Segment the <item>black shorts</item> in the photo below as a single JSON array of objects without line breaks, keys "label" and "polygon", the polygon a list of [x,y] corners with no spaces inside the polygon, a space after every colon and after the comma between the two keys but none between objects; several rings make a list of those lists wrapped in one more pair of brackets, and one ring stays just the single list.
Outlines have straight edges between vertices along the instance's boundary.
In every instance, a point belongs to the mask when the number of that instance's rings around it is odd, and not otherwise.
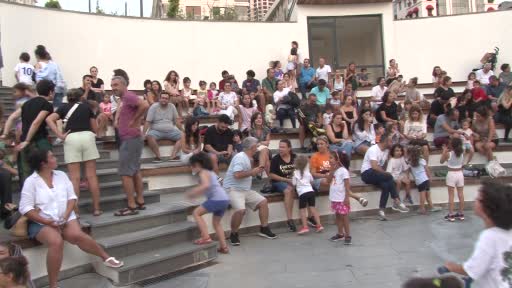
[{"label": "black shorts", "polygon": [[418,192],[430,191],[430,182],[431,181],[427,180],[422,183],[418,185],[417,184]]},{"label": "black shorts", "polygon": [[316,204],[315,197],[315,192],[311,191],[312,192],[307,192],[299,196],[299,209],[304,209],[308,207],[315,207],[315,202]]}]

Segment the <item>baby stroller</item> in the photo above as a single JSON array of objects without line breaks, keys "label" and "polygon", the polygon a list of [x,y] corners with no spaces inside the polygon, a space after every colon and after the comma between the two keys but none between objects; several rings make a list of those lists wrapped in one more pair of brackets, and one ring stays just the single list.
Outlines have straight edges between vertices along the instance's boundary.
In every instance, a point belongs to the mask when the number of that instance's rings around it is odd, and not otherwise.
[{"label": "baby stroller", "polygon": [[494,52],[489,52],[484,54],[480,61],[481,65],[480,67],[473,69],[473,72],[479,70],[483,68],[483,67],[486,63],[490,63],[492,66],[492,70],[493,72],[496,68],[497,62],[498,64],[499,47],[495,47],[494,50]]},{"label": "baby stroller", "polygon": [[297,118],[301,126],[306,127],[306,131],[309,131],[312,136],[311,141],[311,150],[313,151],[317,151],[316,143],[316,139],[317,137],[322,135],[326,135],[326,130],[324,129],[319,128],[314,124],[309,121],[300,108],[296,108]]}]

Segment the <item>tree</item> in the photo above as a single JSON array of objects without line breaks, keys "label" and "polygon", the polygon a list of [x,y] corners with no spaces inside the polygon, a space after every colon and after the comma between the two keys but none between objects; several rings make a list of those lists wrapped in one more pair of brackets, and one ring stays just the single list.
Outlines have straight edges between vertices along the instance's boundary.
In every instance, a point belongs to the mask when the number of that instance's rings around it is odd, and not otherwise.
[{"label": "tree", "polygon": [[178,17],[180,13],[179,0],[168,0],[169,4],[167,15],[170,18],[176,18]]},{"label": "tree", "polygon": [[99,14],[105,14],[104,10],[100,8],[99,4],[99,0],[97,0],[96,5],[96,13]]},{"label": "tree", "polygon": [[61,9],[61,8],[60,4],[58,0],[49,0],[45,3],[45,7],[48,8]]}]

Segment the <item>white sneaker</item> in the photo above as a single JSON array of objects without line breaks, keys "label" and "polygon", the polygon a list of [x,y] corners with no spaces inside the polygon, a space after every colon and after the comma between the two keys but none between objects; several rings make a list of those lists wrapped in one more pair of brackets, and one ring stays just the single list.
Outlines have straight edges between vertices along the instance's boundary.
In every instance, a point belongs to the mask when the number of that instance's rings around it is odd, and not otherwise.
[{"label": "white sneaker", "polygon": [[385,221],[387,220],[386,215],[384,210],[379,210],[379,216],[381,221]]},{"label": "white sneaker", "polygon": [[401,213],[405,213],[409,212],[409,208],[408,208],[401,202],[398,204],[394,203],[392,207],[391,207],[392,209]]}]

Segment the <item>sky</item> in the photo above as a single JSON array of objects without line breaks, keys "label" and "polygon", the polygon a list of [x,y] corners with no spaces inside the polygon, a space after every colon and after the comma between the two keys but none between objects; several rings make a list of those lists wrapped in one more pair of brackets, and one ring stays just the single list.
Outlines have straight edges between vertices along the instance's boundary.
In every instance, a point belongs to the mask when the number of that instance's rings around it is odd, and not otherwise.
[{"label": "sky", "polygon": [[[66,10],[72,10],[76,11],[89,12],[89,1],[91,2],[91,8],[93,12],[95,12],[96,6],[96,2],[99,1],[99,5],[102,10],[109,14],[116,11],[118,15],[124,15],[124,6],[126,1],[128,8],[128,16],[140,16],[140,0],[59,0],[62,8]],[[143,5],[144,16],[149,17],[151,13],[152,4],[153,0],[143,0]],[[38,0],[38,6],[43,6],[48,0]]]}]

